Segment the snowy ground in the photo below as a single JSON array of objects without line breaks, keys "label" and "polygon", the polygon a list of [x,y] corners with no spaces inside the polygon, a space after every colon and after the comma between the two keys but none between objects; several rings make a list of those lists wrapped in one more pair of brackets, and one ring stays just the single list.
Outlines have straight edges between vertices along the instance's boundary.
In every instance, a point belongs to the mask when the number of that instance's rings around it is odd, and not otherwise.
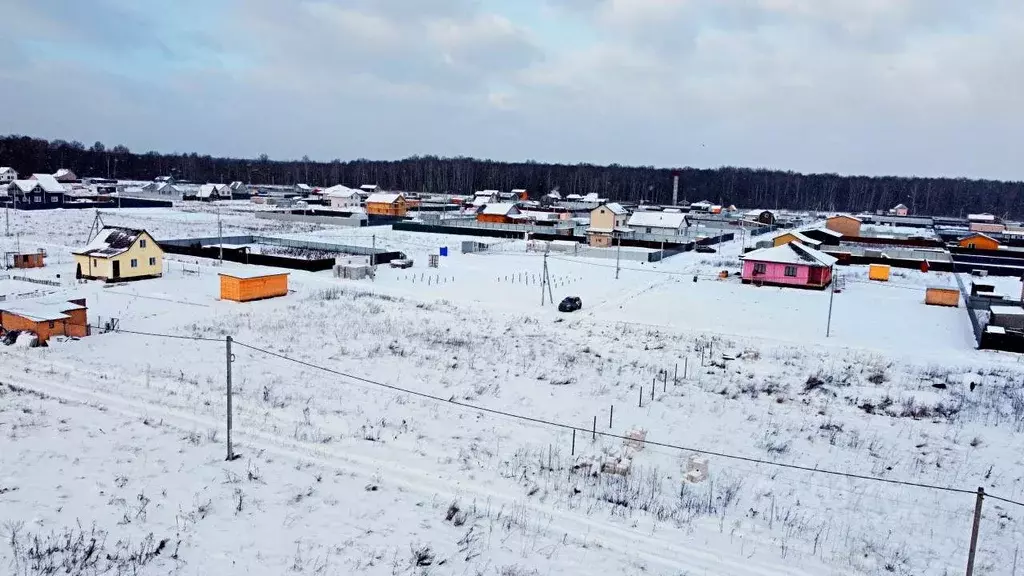
[{"label": "snowy ground", "polygon": [[[7,543],[13,527],[23,538],[98,527],[110,548],[130,537],[123,554],[152,559],[142,573],[221,574],[305,572],[329,574],[954,574],[963,571],[974,496],[771,466],[773,462],[988,492],[1019,501],[1024,490],[1021,434],[1024,429],[1024,367],[1013,354],[975,351],[965,311],[923,305],[924,287],[952,278],[899,270],[888,283],[868,282],[864,267],[841,268],[846,287],[835,295],[830,338],[824,338],[830,293],[747,286],[716,275],[737,270],[738,241],[713,254],[684,254],[656,264],[623,263],[617,280],[614,260],[549,255],[554,299],[579,294],[584,311],[568,317],[540,304],[543,255],[527,252],[525,242],[505,241],[490,254],[451,254],[438,269],[425,268],[426,255],[468,239],[371,229],[303,228],[222,211],[225,227],[401,249],[417,259],[413,270],[380,268],[375,281],[339,281],[327,273],[292,272],[289,297],[241,305],[217,300],[217,267],[212,261],[169,257],[166,277],[127,285],[69,284],[61,291],[88,298],[91,320],[117,318],[122,329],[240,342],[234,346],[235,426],[240,460],[224,462],[224,343],[110,332],[38,349],[0,348],[0,381],[9,385],[0,401],[0,521],[5,521],[0,567],[24,557]],[[52,264],[30,276],[72,278],[73,266],[59,257],[59,244],[83,241],[92,216],[66,211],[18,215],[21,241],[47,246]],[[976,574],[1010,574],[1021,538],[1021,508],[989,499],[985,505]],[[201,212],[121,211],[114,223],[147,227],[158,237],[215,235],[214,207]],[[650,439],[670,445],[629,452],[618,439],[575,434],[540,420],[590,429],[597,420],[597,431],[623,435],[642,427]],[[709,480],[693,485],[681,480],[693,448],[746,456],[765,463],[709,456]],[[586,471],[606,464],[632,454],[628,476]],[[427,546],[435,558],[430,566],[415,565],[413,551]],[[528,421],[464,408],[461,402],[535,419]],[[142,548],[149,533],[167,550],[154,557]]]}]

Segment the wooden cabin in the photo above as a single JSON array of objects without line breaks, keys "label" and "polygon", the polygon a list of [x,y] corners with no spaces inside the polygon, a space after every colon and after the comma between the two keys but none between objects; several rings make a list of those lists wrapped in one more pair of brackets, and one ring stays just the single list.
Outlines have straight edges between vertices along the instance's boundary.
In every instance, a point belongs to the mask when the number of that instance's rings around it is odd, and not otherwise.
[{"label": "wooden cabin", "polygon": [[846,215],[836,215],[826,219],[826,228],[840,233],[844,236],[855,237],[860,236],[860,232],[862,223],[861,219]]},{"label": "wooden cabin", "polygon": [[36,252],[26,253],[10,252],[5,255],[5,267],[19,269],[40,268],[45,266],[45,258],[46,254],[44,250],[40,250]]},{"label": "wooden cabin", "polygon": [[1000,242],[984,233],[974,233],[963,237],[958,240],[958,246],[964,248],[986,250],[998,250],[1000,246]]},{"label": "wooden cabin", "polygon": [[366,200],[366,211],[368,215],[374,215],[395,216],[404,217],[407,212],[407,205],[405,197],[401,194],[389,193],[373,193]]},{"label": "wooden cabin", "polygon": [[926,288],[925,303],[931,305],[955,307],[959,307],[960,297],[960,293],[958,289],[946,286],[935,286]]},{"label": "wooden cabin", "polygon": [[67,300],[38,299],[20,301],[0,302],[0,328],[3,332],[21,330],[35,333],[40,344],[47,342],[52,336],[62,335],[73,337],[84,337],[90,334],[88,320],[86,299]]}]

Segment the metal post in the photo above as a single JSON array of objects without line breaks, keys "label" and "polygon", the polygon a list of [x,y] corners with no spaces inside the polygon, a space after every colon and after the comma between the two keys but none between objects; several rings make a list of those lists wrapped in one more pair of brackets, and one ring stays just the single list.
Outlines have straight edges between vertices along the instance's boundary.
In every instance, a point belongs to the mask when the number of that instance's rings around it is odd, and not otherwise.
[{"label": "metal post", "polygon": [[232,461],[235,457],[233,449],[231,431],[232,433],[232,369],[233,355],[231,351],[232,340],[232,336],[226,336],[226,399],[227,397],[226,409],[227,419],[226,417],[227,461]]},{"label": "metal post", "polygon": [[642,407],[643,397],[643,388],[644,387],[640,386],[639,391],[639,400],[638,407]]},{"label": "metal post", "polygon": [[613,423],[614,405],[610,405],[609,418],[609,429],[613,428]]},{"label": "metal post", "polygon": [[221,266],[223,263],[223,242],[222,225],[220,207],[218,204],[217,217],[218,232],[219,246],[219,259]]},{"label": "metal post", "polygon": [[370,264],[371,266],[375,266],[375,234],[373,234],[372,237],[372,251],[370,257]]},{"label": "metal post", "polygon": [[572,431],[572,442],[571,455],[574,456],[575,452],[576,435],[576,431],[575,427]]},{"label": "metal post", "polygon": [[597,417],[596,414],[593,418],[592,439],[594,441],[596,441],[596,429]]},{"label": "metal post", "polygon": [[834,264],[830,269],[830,279],[831,287],[829,305],[827,325],[826,332],[826,338],[830,337],[831,318],[832,314],[834,296],[835,292],[835,286],[836,280],[834,274]]},{"label": "metal post", "polygon": [[684,358],[684,379],[688,379],[688,356]]},{"label": "metal post", "polygon": [[616,273],[615,278],[619,279],[620,264],[621,244],[621,236],[616,236],[617,241],[616,262]]},{"label": "metal post", "polygon": [[976,504],[974,514],[967,567],[966,576],[973,576],[978,536],[984,496],[985,494],[983,487],[979,487],[977,491]]},{"label": "metal post", "polygon": [[675,365],[674,372],[673,383],[675,387],[678,383],[678,361]]}]

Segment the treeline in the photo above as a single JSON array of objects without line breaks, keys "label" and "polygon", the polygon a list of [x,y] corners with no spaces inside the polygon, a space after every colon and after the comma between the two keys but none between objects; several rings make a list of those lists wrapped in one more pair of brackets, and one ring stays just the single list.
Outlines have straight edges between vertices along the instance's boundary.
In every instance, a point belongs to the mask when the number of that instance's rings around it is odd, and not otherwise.
[{"label": "treeline", "polygon": [[[534,196],[557,188],[563,195],[595,192],[616,201],[668,203],[672,193],[672,169],[647,167],[548,164],[536,162],[502,162],[464,158],[415,157],[394,161],[359,160],[320,162],[310,160],[274,161],[263,155],[255,159],[219,158],[196,154],[133,153],[123,145],[109,147],[100,142],[87,146],[78,141],[48,140],[13,135],[0,138],[0,165],[10,165],[22,174],[69,168],[82,178],[91,176],[144,180],[164,175],[198,183],[242,181],[253,184],[291,185],[302,182],[314,186],[377,184],[388,190],[465,193],[477,190],[525,188]],[[904,203],[916,214],[951,215],[987,211],[1004,217],[1024,214],[1024,183],[942,178],[842,176],[834,174],[805,174],[773,170],[725,167],[714,169],[683,168],[680,172],[680,200],[707,200],[741,207],[810,209],[824,211],[876,211]]]}]

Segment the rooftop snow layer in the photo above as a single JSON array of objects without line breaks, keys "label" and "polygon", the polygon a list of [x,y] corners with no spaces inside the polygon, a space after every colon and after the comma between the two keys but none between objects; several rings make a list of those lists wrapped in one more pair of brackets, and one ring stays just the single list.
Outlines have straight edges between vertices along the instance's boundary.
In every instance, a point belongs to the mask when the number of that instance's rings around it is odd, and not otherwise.
[{"label": "rooftop snow layer", "polygon": [[105,226],[95,238],[83,250],[73,252],[73,254],[89,256],[96,256],[106,258],[117,256],[128,251],[145,231],[140,229],[133,229],[117,227]]},{"label": "rooftop snow layer", "polygon": [[791,242],[780,246],[756,250],[743,255],[740,259],[762,262],[786,264],[806,264],[829,267],[835,264],[838,260],[834,257],[798,242]]},{"label": "rooftop snow layer", "polygon": [[631,227],[671,228],[678,229],[685,226],[685,215],[681,213],[661,212],[648,212],[634,212],[630,217],[627,224]]}]

